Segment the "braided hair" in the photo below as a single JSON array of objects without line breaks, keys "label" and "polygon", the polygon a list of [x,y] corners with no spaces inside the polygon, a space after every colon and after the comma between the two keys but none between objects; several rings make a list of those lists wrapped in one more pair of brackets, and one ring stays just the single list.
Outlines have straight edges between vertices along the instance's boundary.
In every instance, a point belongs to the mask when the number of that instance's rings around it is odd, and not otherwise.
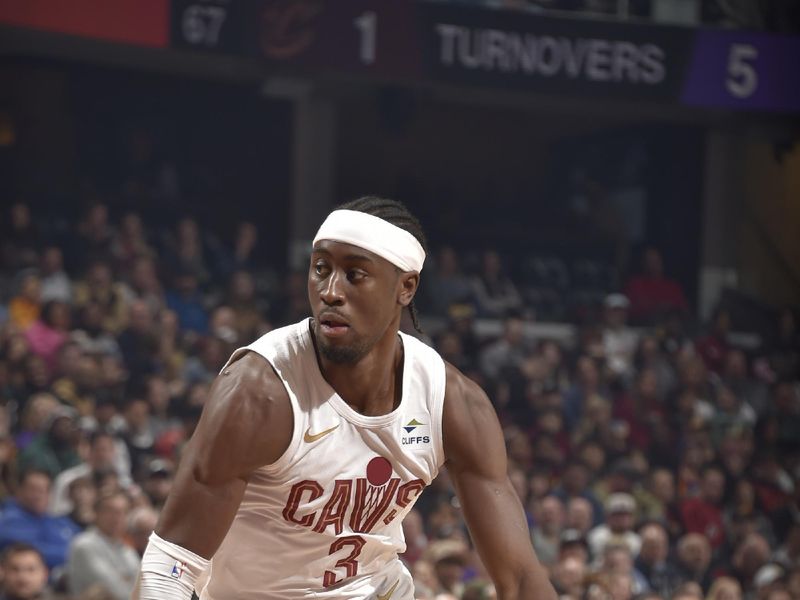
[{"label": "braided hair", "polygon": [[[428,250],[425,235],[418,219],[401,202],[375,196],[364,196],[340,205],[336,209],[359,211],[382,219],[412,234],[417,240],[427,254]],[[418,311],[413,298],[408,306],[414,328],[420,333],[423,333],[419,321]]]}]

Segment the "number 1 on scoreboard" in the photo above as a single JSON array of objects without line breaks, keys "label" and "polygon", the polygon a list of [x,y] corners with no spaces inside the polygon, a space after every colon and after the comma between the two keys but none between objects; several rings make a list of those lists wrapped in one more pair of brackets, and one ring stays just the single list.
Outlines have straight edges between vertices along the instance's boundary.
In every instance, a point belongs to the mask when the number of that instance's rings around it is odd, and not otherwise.
[{"label": "number 1 on scoreboard", "polygon": [[363,13],[353,21],[354,25],[360,32],[360,38],[359,55],[361,62],[367,65],[374,64],[376,57],[377,14],[373,11],[368,11]]}]

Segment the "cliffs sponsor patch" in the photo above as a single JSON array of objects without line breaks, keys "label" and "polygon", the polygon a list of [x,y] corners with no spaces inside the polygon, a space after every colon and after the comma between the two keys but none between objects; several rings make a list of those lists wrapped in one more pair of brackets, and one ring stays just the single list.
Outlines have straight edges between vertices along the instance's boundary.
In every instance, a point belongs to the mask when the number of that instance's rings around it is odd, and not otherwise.
[{"label": "cliffs sponsor patch", "polygon": [[429,429],[427,425],[415,419],[411,419],[403,428],[407,435],[401,435],[401,444],[404,446],[412,446],[428,444],[432,441],[429,434]]}]

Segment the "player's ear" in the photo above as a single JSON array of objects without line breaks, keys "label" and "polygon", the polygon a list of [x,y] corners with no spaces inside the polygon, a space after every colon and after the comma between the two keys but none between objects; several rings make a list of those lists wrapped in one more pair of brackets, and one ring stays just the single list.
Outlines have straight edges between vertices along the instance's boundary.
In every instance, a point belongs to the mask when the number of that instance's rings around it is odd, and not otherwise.
[{"label": "player's ear", "polygon": [[413,299],[419,284],[419,274],[414,272],[405,272],[400,275],[398,283],[398,303],[404,307],[408,306]]}]

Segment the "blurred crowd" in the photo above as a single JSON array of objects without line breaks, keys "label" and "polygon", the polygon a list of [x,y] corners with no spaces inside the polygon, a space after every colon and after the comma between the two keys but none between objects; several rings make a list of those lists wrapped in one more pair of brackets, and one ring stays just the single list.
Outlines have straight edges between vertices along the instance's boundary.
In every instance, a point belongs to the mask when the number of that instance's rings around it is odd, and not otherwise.
[{"label": "blurred crowd", "polygon": [[[793,310],[780,310],[756,347],[738,348],[731,313],[722,305],[705,328],[696,329],[682,287],[666,275],[658,249],[645,251],[641,271],[586,310],[568,338],[545,335],[500,254],[488,251],[467,270],[458,251],[441,247],[426,266],[418,301],[427,329],[421,336],[489,392],[500,417],[508,447],[510,477],[526,511],[533,544],[561,598],[764,600],[800,599],[800,336]],[[256,224],[243,222],[229,240],[188,216],[167,223],[144,221],[135,211],[112,215],[104,204],[92,204],[75,223],[43,218],[18,202],[2,218],[0,286],[0,594],[2,600],[61,598],[128,599],[146,542],[168,494],[183,445],[192,434],[214,376],[233,350],[275,327],[307,317],[306,275],[264,262]],[[419,599],[476,599],[496,597],[469,539],[455,494],[444,470],[403,524],[408,548],[403,557],[416,578]],[[499,335],[481,333],[481,322],[500,324]]]}]

